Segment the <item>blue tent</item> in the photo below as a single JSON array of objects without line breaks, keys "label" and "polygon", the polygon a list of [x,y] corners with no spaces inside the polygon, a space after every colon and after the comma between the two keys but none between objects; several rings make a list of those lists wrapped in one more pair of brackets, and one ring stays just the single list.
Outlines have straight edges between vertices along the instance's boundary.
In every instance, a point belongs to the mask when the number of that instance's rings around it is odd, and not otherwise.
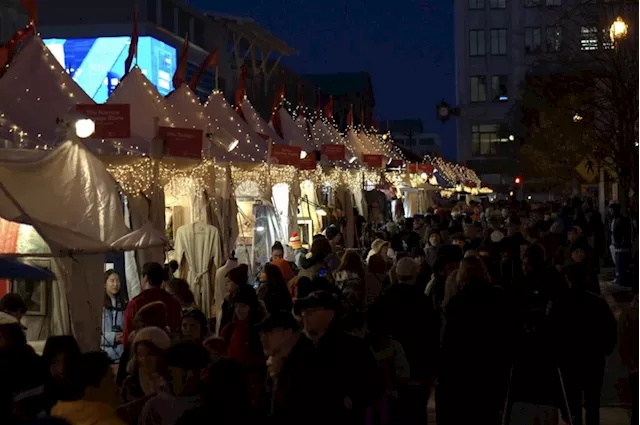
[{"label": "blue tent", "polygon": [[13,259],[0,257],[0,278],[6,279],[25,280],[50,280],[55,279],[55,275],[51,271],[44,269],[28,265]]}]

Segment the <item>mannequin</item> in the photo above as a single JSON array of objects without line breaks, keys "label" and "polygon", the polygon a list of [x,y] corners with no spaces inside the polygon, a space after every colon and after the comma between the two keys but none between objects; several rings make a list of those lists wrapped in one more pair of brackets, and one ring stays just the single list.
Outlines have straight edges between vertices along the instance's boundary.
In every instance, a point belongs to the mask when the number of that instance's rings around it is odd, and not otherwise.
[{"label": "mannequin", "polygon": [[196,303],[206,316],[210,317],[211,297],[211,285],[217,267],[221,266],[221,242],[218,229],[201,221],[197,221],[181,226],[176,230],[175,251],[175,257],[180,265],[180,276],[188,282],[195,297]]},{"label": "mannequin", "polygon": [[227,281],[226,276],[229,271],[238,265],[238,261],[235,255],[235,251],[233,251],[224,265],[217,270],[215,278],[214,293],[214,310],[216,317],[216,334],[219,334],[222,312],[222,307],[224,299],[228,292]]}]

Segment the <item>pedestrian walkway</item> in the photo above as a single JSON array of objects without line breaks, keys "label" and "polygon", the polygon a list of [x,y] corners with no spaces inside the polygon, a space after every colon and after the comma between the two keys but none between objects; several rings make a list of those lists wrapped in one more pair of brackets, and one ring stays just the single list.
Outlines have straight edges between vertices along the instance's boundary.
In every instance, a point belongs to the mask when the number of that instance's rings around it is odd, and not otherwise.
[{"label": "pedestrian walkway", "polygon": [[[601,424],[606,425],[628,425],[630,419],[631,397],[629,393],[627,371],[622,362],[616,345],[614,351],[607,359],[602,391],[601,418]],[[605,278],[600,283],[602,294],[609,305],[616,319],[619,319],[621,313],[624,308],[632,302],[633,295],[629,289],[616,285],[610,280]]]}]

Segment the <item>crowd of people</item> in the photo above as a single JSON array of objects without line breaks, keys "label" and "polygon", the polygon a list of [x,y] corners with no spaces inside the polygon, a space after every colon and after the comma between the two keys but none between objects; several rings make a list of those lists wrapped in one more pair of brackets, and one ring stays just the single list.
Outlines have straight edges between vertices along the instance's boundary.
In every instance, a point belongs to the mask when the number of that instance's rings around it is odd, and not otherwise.
[{"label": "crowd of people", "polygon": [[[476,204],[439,209],[376,228],[366,224],[357,230],[361,249],[343,247],[341,227],[332,225],[315,237],[306,251],[298,235],[273,245],[270,261],[253,277],[248,265],[235,262],[217,270],[211,318],[195,307],[195,298],[187,282],[173,277],[178,265],[146,264],[142,271],[143,291],[127,303],[117,271],[105,272],[101,351],[82,353],[73,336],[50,336],[40,357],[28,344],[19,321],[26,308],[15,293],[0,300],[0,422],[9,424],[54,423],[75,425],[162,424],[341,424],[348,425],[427,424],[427,403],[433,394],[438,424],[451,425],[520,423],[523,417],[537,416],[552,424],[560,417],[575,425],[599,425],[600,396],[606,356],[613,351],[619,335],[621,355],[628,365],[631,389],[637,402],[638,317],[636,300],[621,328],[600,293],[599,266],[608,254],[627,265],[633,263],[619,255],[626,247],[619,217],[611,219],[612,249],[606,250],[607,233],[602,219],[589,204],[575,201],[569,204],[484,208]],[[618,280],[629,270],[619,266]]]}]

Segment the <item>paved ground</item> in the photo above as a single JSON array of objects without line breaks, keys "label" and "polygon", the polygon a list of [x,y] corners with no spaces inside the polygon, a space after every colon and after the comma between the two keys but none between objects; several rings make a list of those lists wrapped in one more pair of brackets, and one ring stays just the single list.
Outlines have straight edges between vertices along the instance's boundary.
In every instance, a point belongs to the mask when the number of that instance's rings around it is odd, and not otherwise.
[{"label": "paved ground", "polygon": [[[613,352],[607,359],[602,395],[601,412],[601,425],[629,425],[630,419],[631,398],[628,388],[627,370],[622,364],[617,345]],[[610,270],[605,270],[602,276],[601,287],[603,296],[610,306],[617,319],[622,309],[629,305],[633,297],[628,289],[617,286],[612,283]],[[428,407],[428,424],[436,424],[435,405],[432,394]]]}]

